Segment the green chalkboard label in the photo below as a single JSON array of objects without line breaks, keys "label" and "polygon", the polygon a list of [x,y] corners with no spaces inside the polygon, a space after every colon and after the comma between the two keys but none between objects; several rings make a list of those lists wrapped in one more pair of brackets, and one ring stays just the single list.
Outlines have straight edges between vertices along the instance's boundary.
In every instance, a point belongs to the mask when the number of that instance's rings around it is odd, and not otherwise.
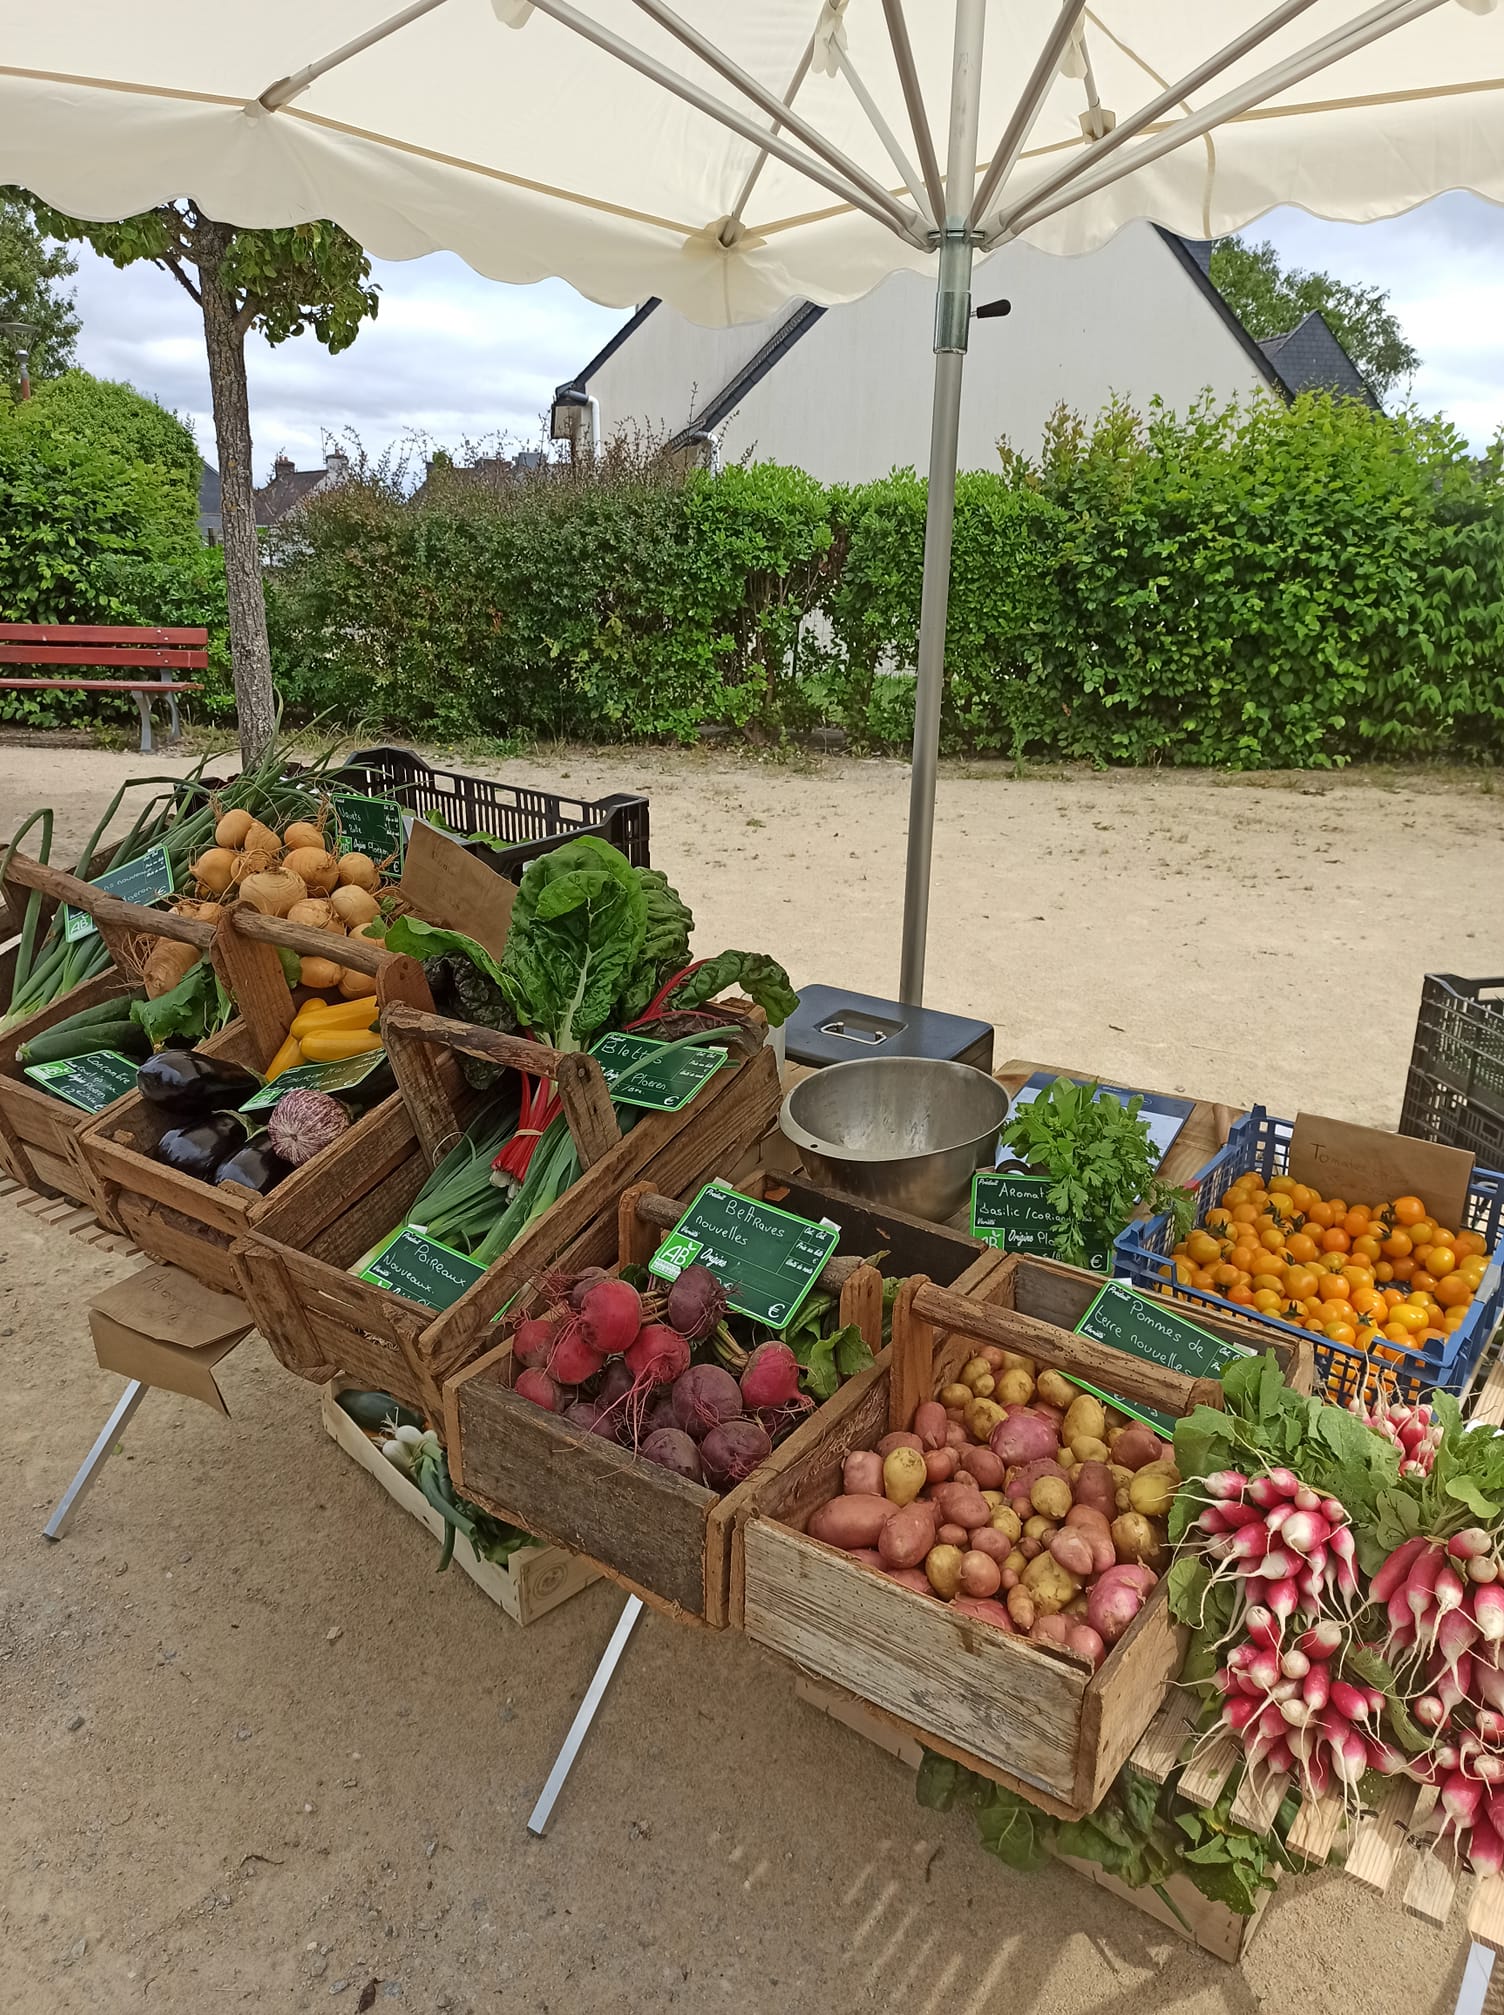
[{"label": "green chalkboard label", "polygon": [[385,1049],[375,1049],[356,1056],[332,1062],[303,1064],[289,1068],[242,1103],[241,1112],[265,1110],[273,1106],[289,1091],[300,1088],[320,1090],[332,1095],[358,1085],[386,1061]]},{"label": "green chalkboard label", "polygon": [[366,854],[379,865],[394,856],[385,872],[392,876],[400,874],[403,857],[404,835],[402,807],[392,800],[346,793],[334,793],[332,799],[338,824],[337,854],[360,852]]},{"label": "green chalkboard label", "polygon": [[687,1105],[727,1060],[723,1049],[698,1047],[680,1049],[649,1039],[613,1031],[599,1040],[591,1050],[600,1066],[614,1102],[650,1110],[675,1111]]},{"label": "green chalkboard label", "polygon": [[97,1051],[62,1060],[25,1066],[25,1074],[47,1092],[91,1113],[96,1113],[136,1087],[139,1062],[112,1051]]},{"label": "green chalkboard label", "polygon": [[649,1271],[670,1282],[692,1263],[703,1264],[725,1287],[730,1308],[778,1331],[792,1320],[840,1241],[838,1228],[804,1219],[716,1183],[706,1184],[649,1264]]},{"label": "green chalkboard label", "polygon": [[[174,890],[171,863],[164,847],[153,847],[132,862],[98,876],[91,885],[122,900],[149,907]],[[66,913],[65,940],[75,942],[94,933],[97,927],[93,918],[85,911],[69,908]]]},{"label": "green chalkboard label", "polygon": [[359,1278],[394,1292],[405,1299],[438,1312],[453,1306],[486,1269],[457,1251],[431,1239],[411,1227],[402,1227],[379,1247],[359,1274]]},{"label": "green chalkboard label", "polygon": [[[980,1171],[973,1179],[971,1205],[971,1232],[974,1237],[997,1249],[1056,1257],[1060,1221],[1047,1200],[1052,1178],[1040,1175]],[[1106,1245],[1088,1250],[1088,1263],[1092,1271],[1107,1272],[1112,1250]]]},{"label": "green chalkboard label", "polygon": [[[1172,1311],[1162,1298],[1143,1294],[1116,1280],[1103,1286],[1076,1326],[1076,1333],[1194,1378],[1216,1378],[1236,1359],[1256,1354],[1251,1347],[1227,1342]],[[1176,1417],[1099,1393],[1114,1405],[1147,1420],[1165,1432],[1173,1434]]]}]

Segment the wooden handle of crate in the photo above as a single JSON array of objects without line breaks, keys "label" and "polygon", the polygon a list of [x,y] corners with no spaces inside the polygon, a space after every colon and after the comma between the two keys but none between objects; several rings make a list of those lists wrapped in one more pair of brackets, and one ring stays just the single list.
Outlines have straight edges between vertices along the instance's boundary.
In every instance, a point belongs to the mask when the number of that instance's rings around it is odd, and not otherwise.
[{"label": "wooden handle of crate", "polygon": [[35,889],[50,900],[90,914],[113,951],[115,940],[128,934],[169,938],[206,951],[214,938],[214,926],[170,911],[132,904],[73,875],[17,853],[10,861],[6,878],[29,890]]},{"label": "wooden handle of crate", "polygon": [[[552,1078],[558,1086],[560,1104],[578,1152],[582,1170],[595,1166],[621,1138],[608,1087],[597,1060],[583,1052],[560,1052],[523,1038],[394,1003],[384,1007],[380,1026],[397,1075],[414,1117],[452,1142],[456,1123],[452,1110],[443,1125],[432,1048],[455,1052],[534,1076]],[[436,1143],[418,1128],[430,1155]]]},{"label": "wooden handle of crate", "polygon": [[[911,1314],[932,1331],[942,1329],[1027,1356],[1135,1402],[1181,1417],[1199,1405],[1222,1406],[1221,1385],[1215,1380],[1197,1379],[1130,1355],[1006,1307],[982,1305],[926,1282],[909,1284]],[[894,1337],[895,1367],[898,1360],[898,1327],[895,1313]],[[917,1397],[933,1397],[928,1385]]]},{"label": "wooden handle of crate", "polygon": [[328,959],[344,968],[373,976],[380,974],[384,962],[394,956],[379,941],[359,936],[335,936],[332,932],[290,922],[284,918],[262,914],[239,902],[228,912],[227,922],[239,938],[254,943],[291,950],[301,957]]}]

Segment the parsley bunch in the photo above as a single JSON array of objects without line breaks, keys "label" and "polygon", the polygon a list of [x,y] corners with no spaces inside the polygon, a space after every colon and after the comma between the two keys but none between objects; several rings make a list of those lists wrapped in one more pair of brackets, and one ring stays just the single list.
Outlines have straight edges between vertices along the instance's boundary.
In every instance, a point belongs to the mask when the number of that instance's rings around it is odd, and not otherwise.
[{"label": "parsley bunch", "polygon": [[1109,1246],[1142,1202],[1152,1214],[1171,1213],[1176,1243],[1188,1233],[1193,1215],[1193,1193],[1161,1181],[1147,1123],[1139,1116],[1143,1098],[1135,1094],[1126,1104],[1112,1096],[1099,1096],[1101,1086],[1060,1076],[1028,1103],[1018,1108],[1002,1133],[1002,1142],[1017,1158],[1052,1180],[1047,1200],[1061,1223],[1055,1256],[1071,1265],[1088,1266],[1091,1252]]}]

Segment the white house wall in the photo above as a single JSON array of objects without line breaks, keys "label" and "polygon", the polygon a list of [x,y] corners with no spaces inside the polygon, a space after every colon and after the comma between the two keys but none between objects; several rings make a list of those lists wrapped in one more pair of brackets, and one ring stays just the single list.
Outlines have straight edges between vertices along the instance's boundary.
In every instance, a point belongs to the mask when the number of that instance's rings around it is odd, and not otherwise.
[{"label": "white house wall", "polygon": [[[1047,417],[1060,401],[1092,415],[1116,392],[1142,409],[1156,395],[1182,410],[1207,388],[1220,400],[1250,393],[1268,381],[1209,298],[1151,226],[1136,222],[1095,253],[1070,259],[1010,245],[978,266],[972,295],[977,306],[1002,296],[1013,302],[1009,318],[972,324],[962,412],[961,465],[995,469],[1000,435],[1027,452],[1037,448]],[[826,312],[742,399],[721,430],[723,455],[799,465],[823,481],[865,481],[895,466],[927,466],[932,378],[933,285],[927,279],[901,272],[859,302]],[[660,307],[590,381],[606,429],[633,419],[676,430],[692,422],[691,390],[701,411],[783,320],[730,330],[705,330]]]}]

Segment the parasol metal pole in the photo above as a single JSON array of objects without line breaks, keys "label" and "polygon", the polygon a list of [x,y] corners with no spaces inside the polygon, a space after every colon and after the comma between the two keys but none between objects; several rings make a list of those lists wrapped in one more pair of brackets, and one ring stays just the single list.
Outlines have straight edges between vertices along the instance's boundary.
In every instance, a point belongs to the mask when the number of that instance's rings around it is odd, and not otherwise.
[{"label": "parasol metal pole", "polygon": [[922,1005],[928,920],[936,787],[964,361],[968,342],[975,235],[967,220],[975,188],[985,0],[957,0],[946,190],[946,224],[940,238],[934,340],[935,368],[917,668],[899,1000],[908,1005]]}]

